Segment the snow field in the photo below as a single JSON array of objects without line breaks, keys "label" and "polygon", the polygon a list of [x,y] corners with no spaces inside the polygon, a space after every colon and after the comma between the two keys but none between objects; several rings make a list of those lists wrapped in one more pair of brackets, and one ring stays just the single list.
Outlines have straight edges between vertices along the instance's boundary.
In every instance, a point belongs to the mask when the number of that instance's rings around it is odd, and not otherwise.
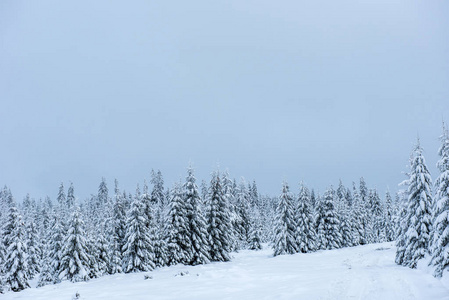
[{"label": "snow field", "polygon": [[[0,296],[1,300],[18,299],[49,300],[71,300],[78,291],[82,300],[103,299],[113,300],[124,299],[129,300],[152,299],[193,299],[197,300],[222,299],[275,299],[336,300],[340,299],[381,300],[410,300],[414,299],[431,300],[449,300],[449,289],[442,280],[433,277],[430,270],[420,265],[416,270],[394,264],[395,250],[394,243],[388,242],[335,250],[319,251],[308,254],[285,255],[273,257],[272,250],[265,245],[264,251],[245,250],[238,253],[232,253],[233,257],[231,262],[218,262],[205,265],[193,266],[179,265],[157,269],[151,272],[112,275],[77,283],[64,282],[60,284],[28,289],[18,293],[9,292]],[[152,278],[145,281],[145,274]]]}]

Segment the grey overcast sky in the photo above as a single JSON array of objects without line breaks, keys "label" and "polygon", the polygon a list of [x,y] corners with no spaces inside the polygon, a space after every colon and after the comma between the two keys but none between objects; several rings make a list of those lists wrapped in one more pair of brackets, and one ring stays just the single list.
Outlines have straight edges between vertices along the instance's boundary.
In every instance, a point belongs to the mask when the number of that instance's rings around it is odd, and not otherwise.
[{"label": "grey overcast sky", "polygon": [[2,0],[0,7],[0,184],[9,186],[17,199],[21,200],[28,191],[35,199],[47,195],[55,199],[60,182],[74,182],[76,196],[83,199],[95,192],[103,175],[112,190],[114,177],[118,179],[121,188],[133,192],[137,183],[149,178],[151,168],[162,170],[167,186],[185,176],[187,167],[192,161],[198,179],[209,179],[209,174],[219,166],[221,170],[228,169],[232,177],[257,181],[260,193],[279,195],[282,180],[287,180],[295,193],[301,180],[321,191],[341,178],[347,186],[364,176],[369,186],[378,188],[382,195],[388,186],[394,191],[402,179],[411,150],[419,134],[434,179],[442,120],[449,122],[449,1],[263,1],[195,1],[36,1]]}]

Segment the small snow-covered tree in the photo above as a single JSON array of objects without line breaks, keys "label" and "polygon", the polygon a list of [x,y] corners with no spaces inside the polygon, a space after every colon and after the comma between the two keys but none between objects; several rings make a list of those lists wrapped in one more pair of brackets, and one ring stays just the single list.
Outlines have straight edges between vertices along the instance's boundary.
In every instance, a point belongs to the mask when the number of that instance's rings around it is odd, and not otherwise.
[{"label": "small snow-covered tree", "polygon": [[66,279],[73,282],[86,281],[89,279],[89,259],[87,243],[85,238],[84,223],[80,215],[79,209],[75,207],[75,211],[72,214],[70,222],[68,225],[68,231],[63,242],[61,252],[61,262],[59,270],[59,278],[62,280]]},{"label": "small snow-covered tree", "polygon": [[296,232],[297,232],[297,225],[295,221],[293,201],[293,198],[289,190],[288,184],[284,181],[282,192],[279,198],[279,202],[276,210],[276,214],[273,245],[274,251],[274,256],[286,254],[293,254],[298,252]]}]

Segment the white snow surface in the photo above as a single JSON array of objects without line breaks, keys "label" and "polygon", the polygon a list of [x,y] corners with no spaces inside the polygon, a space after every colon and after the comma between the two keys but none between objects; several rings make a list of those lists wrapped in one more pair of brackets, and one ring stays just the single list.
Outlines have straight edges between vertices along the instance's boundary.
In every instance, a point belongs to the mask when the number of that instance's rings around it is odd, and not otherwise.
[{"label": "white snow surface", "polygon": [[[119,299],[135,300],[142,299],[234,299],[327,299],[400,300],[423,299],[427,300],[440,299],[449,299],[449,288],[448,281],[434,278],[425,263],[420,263],[417,269],[413,270],[406,267],[399,266],[394,263],[395,251],[394,243],[381,243],[342,249],[321,251],[308,254],[285,255],[273,257],[272,250],[266,244],[263,251],[242,251],[234,254],[231,262],[192,266],[179,265],[157,269],[151,272],[112,275],[77,283],[64,282],[60,284],[28,289],[18,293],[10,292],[0,296],[1,300],[16,299],[53,300],[71,300],[78,291],[81,300],[100,299],[114,300]],[[144,280],[145,274],[153,278]]]}]

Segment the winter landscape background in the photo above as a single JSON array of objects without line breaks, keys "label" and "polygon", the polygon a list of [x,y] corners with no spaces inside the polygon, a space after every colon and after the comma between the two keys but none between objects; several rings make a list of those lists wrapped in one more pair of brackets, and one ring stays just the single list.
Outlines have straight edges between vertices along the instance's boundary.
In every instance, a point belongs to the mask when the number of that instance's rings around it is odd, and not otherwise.
[{"label": "winter landscape background", "polygon": [[243,298],[264,299],[446,299],[448,292],[447,277],[449,229],[449,142],[448,138],[449,60],[449,4],[445,1],[314,2],[292,1],[184,1],[166,2],[142,1],[41,1],[37,2],[5,0],[0,3],[0,233],[0,297],[7,299],[113,299],[153,297],[159,299]]}]

